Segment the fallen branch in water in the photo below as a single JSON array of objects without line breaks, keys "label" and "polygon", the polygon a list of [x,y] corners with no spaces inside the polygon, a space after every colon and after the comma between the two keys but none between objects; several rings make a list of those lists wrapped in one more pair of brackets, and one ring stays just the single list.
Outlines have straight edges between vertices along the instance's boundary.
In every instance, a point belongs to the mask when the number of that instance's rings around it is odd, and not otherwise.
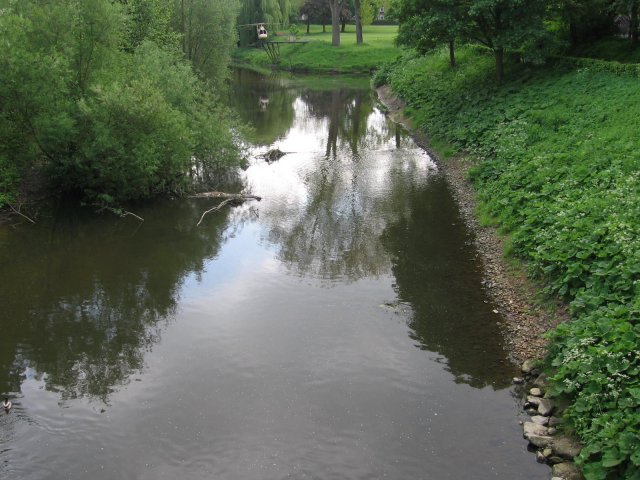
[{"label": "fallen branch in water", "polygon": [[221,198],[246,201],[244,200],[252,199],[260,201],[261,197],[253,195],[247,194],[235,194],[220,192],[212,191],[214,192],[204,192],[195,194],[190,196],[190,198]]},{"label": "fallen branch in water", "polygon": [[129,215],[130,215],[138,219],[142,222],[144,222],[144,219],[141,217],[133,213],[128,211],[124,211],[119,215],[123,218]]},{"label": "fallen branch in water", "polygon": [[93,204],[96,206],[101,207],[97,211],[98,214],[105,210],[107,210],[114,214],[119,216],[119,217],[123,218],[127,216],[132,216],[144,223],[145,219],[139,216],[134,213],[117,208],[112,207],[105,205],[101,205]]},{"label": "fallen branch in water", "polygon": [[17,210],[13,205],[9,204],[8,203],[9,208],[16,214],[23,217],[24,218],[33,224],[37,223],[36,222],[24,214],[20,212],[20,211],[21,206],[20,205]]},{"label": "fallen branch in water", "polygon": [[226,198],[221,203],[203,213],[197,225],[198,226],[200,225],[207,214],[211,212],[220,210],[224,205],[231,204],[239,205],[248,200],[255,200],[260,201],[262,197],[246,194],[232,194],[221,192],[205,192],[191,196],[194,198]]}]

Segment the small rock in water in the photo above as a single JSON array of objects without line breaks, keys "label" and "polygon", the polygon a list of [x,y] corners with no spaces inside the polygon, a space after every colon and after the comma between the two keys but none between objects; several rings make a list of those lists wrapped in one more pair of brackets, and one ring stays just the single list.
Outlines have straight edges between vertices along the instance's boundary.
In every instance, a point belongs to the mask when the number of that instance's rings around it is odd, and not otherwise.
[{"label": "small rock in water", "polygon": [[536,461],[543,464],[546,463],[547,459],[541,451],[537,451],[536,454]]},{"label": "small rock in water", "polygon": [[536,387],[532,388],[529,390],[530,395],[537,397],[542,397],[543,393],[541,389]]},{"label": "small rock in water", "polygon": [[514,377],[512,380],[512,384],[522,384],[524,383],[524,379],[519,377]]}]

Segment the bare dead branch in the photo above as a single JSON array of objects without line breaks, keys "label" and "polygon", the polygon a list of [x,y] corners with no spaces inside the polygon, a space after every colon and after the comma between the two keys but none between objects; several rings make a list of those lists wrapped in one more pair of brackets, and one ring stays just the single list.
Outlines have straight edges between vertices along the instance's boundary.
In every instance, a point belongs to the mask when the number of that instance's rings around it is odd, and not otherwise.
[{"label": "bare dead branch", "polygon": [[141,217],[133,213],[128,211],[124,211],[120,216],[123,218],[129,215],[130,215],[136,218],[142,222],[144,222],[144,219]]},{"label": "bare dead branch", "polygon": [[20,209],[20,207],[17,209],[13,206],[9,204],[9,208],[16,214],[21,216],[33,224],[37,223],[36,222],[24,214],[19,211]]},{"label": "bare dead branch", "polygon": [[220,210],[223,206],[235,200],[230,198],[221,202],[220,204],[204,212],[201,217],[199,223],[198,221],[197,226],[199,226],[204,218],[206,214],[210,213],[211,212]]},{"label": "bare dead branch", "polygon": [[253,199],[261,202],[261,197],[259,196],[247,194],[234,194],[222,192],[215,192],[204,192],[195,194],[190,196],[190,198],[221,198],[238,200],[245,201],[243,200]]}]

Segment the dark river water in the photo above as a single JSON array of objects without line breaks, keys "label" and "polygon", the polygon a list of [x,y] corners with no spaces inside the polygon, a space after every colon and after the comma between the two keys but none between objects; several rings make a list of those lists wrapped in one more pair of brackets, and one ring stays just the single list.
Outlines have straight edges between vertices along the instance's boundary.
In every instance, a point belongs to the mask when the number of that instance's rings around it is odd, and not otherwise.
[{"label": "dark river water", "polygon": [[[550,471],[527,452],[519,424],[519,403],[509,381],[516,373],[505,357],[497,315],[481,286],[482,274],[471,239],[437,165],[377,108],[366,81],[309,78],[296,80],[237,71],[231,96],[243,119],[252,125],[249,168],[243,174],[246,190],[264,199],[211,213],[196,227],[201,214],[217,202],[205,199],[169,200],[136,207],[145,222],[59,206],[36,224],[0,228],[0,393],[15,402],[10,414],[0,413],[0,477],[10,479],[435,479],[547,479]],[[289,154],[270,164],[257,155],[276,147]]]}]

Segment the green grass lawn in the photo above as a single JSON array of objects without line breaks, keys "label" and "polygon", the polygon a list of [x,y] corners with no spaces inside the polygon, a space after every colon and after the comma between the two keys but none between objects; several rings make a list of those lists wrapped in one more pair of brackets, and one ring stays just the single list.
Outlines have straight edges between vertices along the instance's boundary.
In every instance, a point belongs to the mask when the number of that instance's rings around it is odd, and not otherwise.
[{"label": "green grass lawn", "polygon": [[[282,69],[299,72],[364,73],[368,73],[378,68],[382,63],[393,60],[400,54],[400,50],[395,46],[394,41],[397,34],[397,26],[364,26],[363,31],[364,45],[356,45],[355,25],[347,25],[346,32],[341,33],[341,47],[332,47],[331,42],[331,27],[327,25],[326,32],[322,32],[322,25],[312,25],[308,35],[305,28],[299,36],[296,41],[306,41],[306,44],[280,44],[280,59],[277,66]],[[246,64],[257,67],[263,67],[270,66],[271,62],[264,50],[257,48],[243,48],[237,50],[234,55],[235,63]],[[284,32],[280,35],[270,35],[270,41],[278,41],[287,42],[289,36]]]}]

